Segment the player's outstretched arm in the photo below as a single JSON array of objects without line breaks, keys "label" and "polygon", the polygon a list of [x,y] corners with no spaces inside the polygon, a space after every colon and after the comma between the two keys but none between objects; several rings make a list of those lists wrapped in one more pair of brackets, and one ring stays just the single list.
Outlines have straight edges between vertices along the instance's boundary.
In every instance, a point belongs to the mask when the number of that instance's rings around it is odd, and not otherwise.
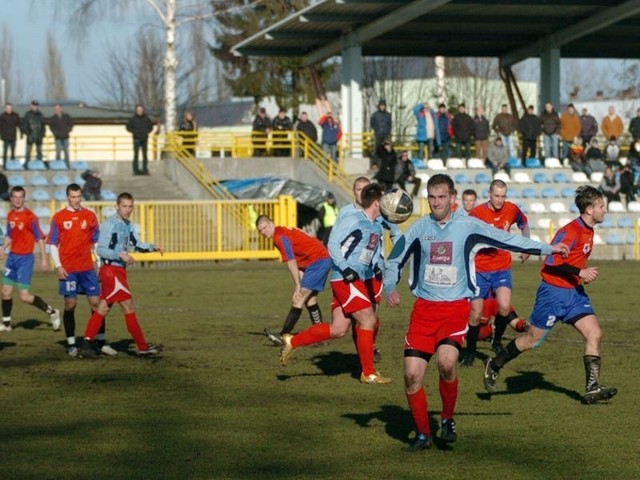
[{"label": "player's outstretched arm", "polygon": [[401,298],[399,293],[398,293],[396,289],[387,295],[386,299],[386,303],[388,307],[393,308],[399,306],[401,302]]},{"label": "player's outstretched arm", "polygon": [[552,248],[552,252],[555,254],[559,254],[564,258],[566,258],[569,254],[570,249],[569,248],[566,244],[562,243],[558,243],[551,246]]}]

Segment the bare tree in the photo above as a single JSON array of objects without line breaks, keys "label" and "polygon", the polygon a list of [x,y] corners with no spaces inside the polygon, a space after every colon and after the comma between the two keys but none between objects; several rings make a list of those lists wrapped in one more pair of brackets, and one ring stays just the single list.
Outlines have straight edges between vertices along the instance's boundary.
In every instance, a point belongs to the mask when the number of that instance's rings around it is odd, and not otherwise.
[{"label": "bare tree", "polygon": [[6,101],[11,98],[13,88],[13,81],[14,73],[12,69],[13,65],[13,42],[11,33],[4,23],[0,35],[0,79],[4,81],[4,85],[5,91],[3,92],[6,97],[1,100]]},{"label": "bare tree", "polygon": [[67,93],[64,72],[62,67],[61,60],[54,33],[50,29],[47,34],[46,55],[46,59],[45,63],[46,67],[45,73],[46,87],[46,99],[54,101],[59,101],[67,98]]}]

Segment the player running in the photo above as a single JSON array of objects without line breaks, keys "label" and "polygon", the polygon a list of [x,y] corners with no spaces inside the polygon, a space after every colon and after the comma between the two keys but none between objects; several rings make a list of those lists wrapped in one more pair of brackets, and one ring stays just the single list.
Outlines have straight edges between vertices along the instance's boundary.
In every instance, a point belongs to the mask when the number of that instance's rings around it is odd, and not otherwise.
[{"label": "player running", "polygon": [[547,257],[541,269],[542,280],[536,294],[536,299],[530,319],[531,325],[527,333],[510,342],[494,359],[488,359],[485,366],[484,377],[485,389],[492,394],[496,391],[495,384],[501,369],[509,362],[525,351],[541,346],[555,324],[559,322],[573,326],[585,339],[585,347],[583,359],[586,377],[586,391],[582,399],[582,403],[589,404],[612,398],[617,392],[617,388],[608,388],[600,384],[601,351],[600,347],[602,334],[600,326],[584,286],[598,278],[598,267],[587,267],[587,261],[593,249],[594,226],[603,222],[606,210],[602,192],[592,186],[581,186],[576,191],[575,203],[581,216],[559,229],[554,237],[552,243],[562,242],[570,246],[569,256],[564,260],[551,256]]},{"label": "player running", "polygon": [[[75,312],[78,295],[85,295],[91,308],[94,312],[99,303],[100,286],[92,258],[92,252],[94,245],[98,242],[99,230],[99,223],[94,212],[82,206],[82,189],[78,184],[72,183],[66,187],[66,192],[68,204],[65,208],[57,212],[51,219],[51,228],[46,240],[50,247],[50,252],[59,280],[59,292],[64,298],[63,323],[68,346],[67,351],[70,356],[74,357],[78,355],[75,334]],[[113,356],[117,355],[117,351],[105,343],[105,326],[104,321],[96,338],[100,352],[106,355]]]},{"label": "player running", "polygon": [[7,216],[7,232],[0,250],[0,260],[5,259],[6,251],[11,248],[5,264],[2,292],[2,322],[0,326],[0,331],[11,331],[12,294],[14,286],[18,287],[20,300],[37,308],[48,314],[54,331],[60,330],[60,313],[40,297],[29,293],[35,260],[34,247],[37,241],[39,248],[42,272],[49,270],[49,264],[45,249],[44,235],[41,231],[37,216],[25,206],[25,189],[21,186],[13,186],[10,191],[10,200],[12,207]]},{"label": "player running", "polygon": [[266,336],[276,345],[282,345],[281,336],[292,332],[301,315],[303,305],[307,308],[312,324],[322,323],[322,314],[317,301],[317,294],[325,289],[326,280],[332,265],[331,259],[327,250],[321,241],[296,228],[276,226],[271,218],[265,215],[260,215],[256,221],[256,227],[261,235],[267,238],[272,238],[274,245],[281,254],[282,261],[286,263],[294,283],[294,291],[292,297],[292,305],[283,325],[279,335],[275,335],[269,328],[264,329]]},{"label": "player running", "polygon": [[553,247],[496,229],[472,217],[451,211],[455,195],[454,182],[447,174],[436,174],[427,181],[427,191],[431,213],[415,222],[398,240],[385,264],[384,289],[389,307],[400,306],[400,296],[396,289],[403,266],[413,255],[413,267],[411,289],[416,298],[411,314],[409,327],[405,337],[404,364],[405,393],[418,434],[410,449],[418,451],[432,446],[426,395],[423,385],[427,367],[433,356],[437,354],[437,365],[439,372],[439,390],[442,402],[441,425],[442,439],[446,442],[456,442],[457,435],[454,411],[458,393],[458,380],[456,368],[460,349],[466,335],[470,310],[470,301],[477,293],[473,268],[474,256],[479,249],[490,247],[531,254],[567,253],[568,249],[563,243]]}]

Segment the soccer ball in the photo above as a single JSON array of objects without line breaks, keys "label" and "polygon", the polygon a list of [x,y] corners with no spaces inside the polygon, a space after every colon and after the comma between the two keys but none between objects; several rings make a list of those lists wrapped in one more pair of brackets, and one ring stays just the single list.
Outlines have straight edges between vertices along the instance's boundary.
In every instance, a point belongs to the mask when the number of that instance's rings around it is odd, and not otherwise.
[{"label": "soccer ball", "polygon": [[383,218],[388,221],[395,224],[401,223],[407,220],[413,213],[413,202],[411,196],[403,190],[399,188],[394,188],[383,194],[380,200],[380,211]]}]

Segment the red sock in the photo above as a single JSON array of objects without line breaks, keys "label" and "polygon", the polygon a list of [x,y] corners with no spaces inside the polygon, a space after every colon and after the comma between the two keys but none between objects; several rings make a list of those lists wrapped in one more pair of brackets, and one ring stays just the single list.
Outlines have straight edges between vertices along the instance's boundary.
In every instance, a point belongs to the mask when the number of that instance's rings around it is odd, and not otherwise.
[{"label": "red sock", "polygon": [[370,375],[376,373],[374,366],[373,341],[374,334],[373,330],[368,330],[360,328],[357,335],[357,349],[360,360],[362,371],[362,373],[365,377]]},{"label": "red sock", "polygon": [[93,340],[96,336],[104,320],[104,316],[103,316],[96,312],[93,312],[89,320],[86,328],[84,333],[84,337]]},{"label": "red sock", "polygon": [[139,350],[143,351],[147,349],[148,347],[140,326],[137,320],[136,312],[132,313],[125,314],[125,320],[127,328],[132,337],[136,344]]},{"label": "red sock", "polygon": [[412,394],[406,392],[406,396],[413,420],[419,434],[423,434],[431,436],[428,414],[427,401],[426,394],[422,386],[418,391]]},{"label": "red sock", "polygon": [[447,383],[444,379],[440,378],[439,383],[439,387],[442,403],[442,408],[441,419],[452,419],[454,415],[454,411],[458,393],[458,379],[457,377],[452,381]]},{"label": "red sock", "polygon": [[374,345],[377,338],[379,332],[380,326],[380,321],[379,317],[376,317],[376,323],[374,329]]},{"label": "red sock", "polygon": [[330,324],[326,323],[316,324],[301,332],[293,336],[291,340],[291,345],[296,348],[317,343],[331,339]]}]

